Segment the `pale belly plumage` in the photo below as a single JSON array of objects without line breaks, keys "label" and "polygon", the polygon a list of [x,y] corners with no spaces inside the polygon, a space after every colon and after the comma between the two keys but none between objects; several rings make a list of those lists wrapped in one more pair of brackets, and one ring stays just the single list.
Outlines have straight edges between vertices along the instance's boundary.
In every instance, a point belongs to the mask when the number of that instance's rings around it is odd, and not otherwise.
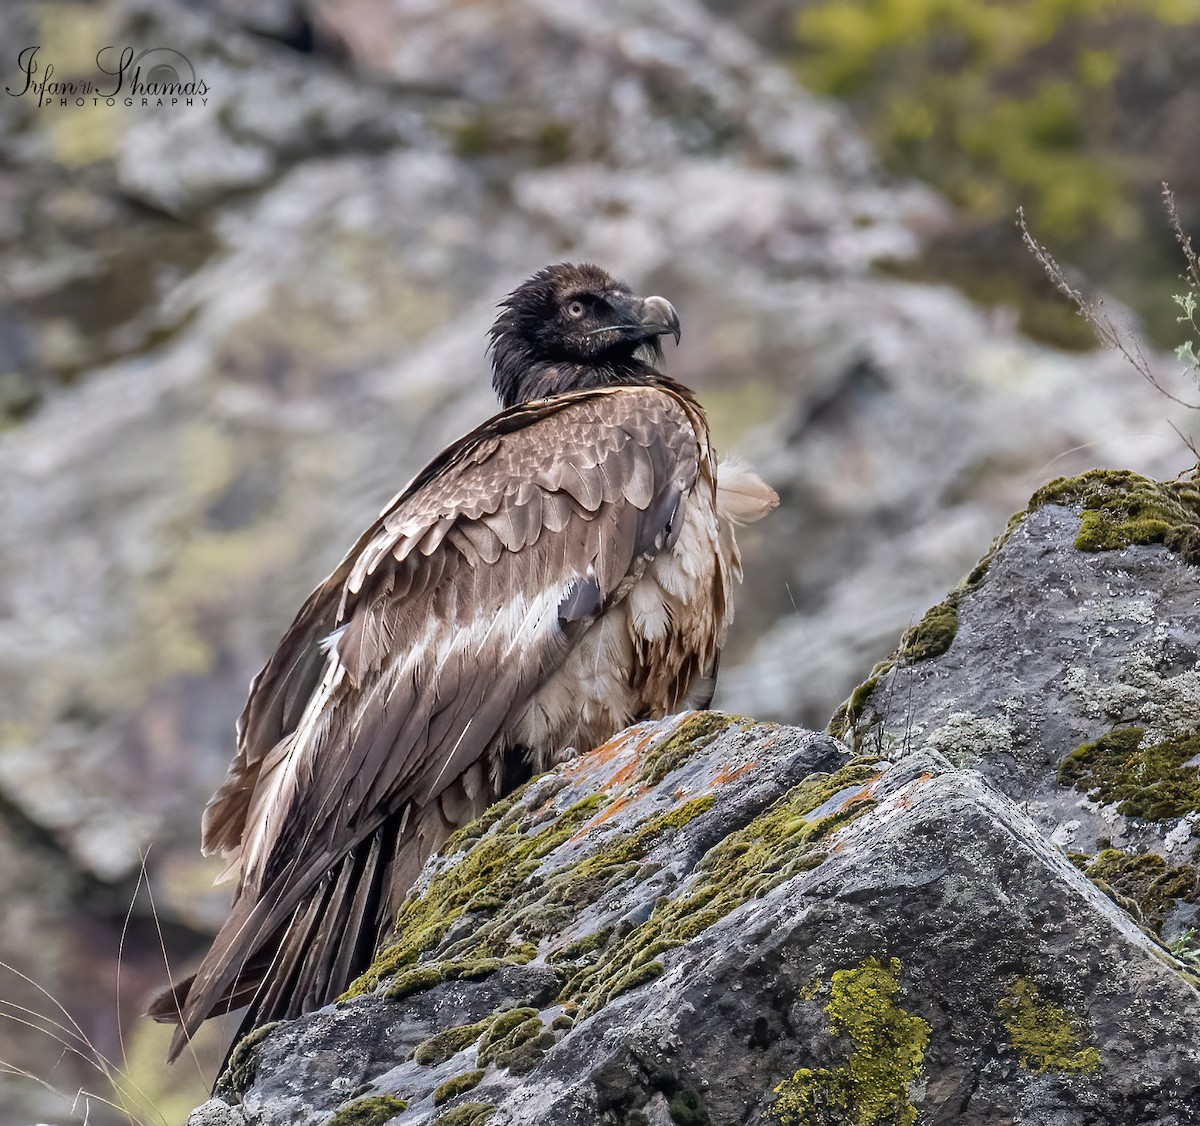
[{"label": "pale belly plumage", "polygon": [[673,546],[656,557],[622,602],[603,615],[544,686],[534,694],[510,726],[503,746],[493,746],[489,758],[496,768],[514,745],[527,750],[535,773],[549,769],[568,752],[592,748],[634,722],[671,713],[683,707],[696,680],[711,675],[732,618],[732,589],[741,577],[740,555],[733,534],[734,524],[759,516],[774,500],[774,493],[750,471],[737,463],[722,468],[717,489],[706,471],[686,502],[679,534]]}]

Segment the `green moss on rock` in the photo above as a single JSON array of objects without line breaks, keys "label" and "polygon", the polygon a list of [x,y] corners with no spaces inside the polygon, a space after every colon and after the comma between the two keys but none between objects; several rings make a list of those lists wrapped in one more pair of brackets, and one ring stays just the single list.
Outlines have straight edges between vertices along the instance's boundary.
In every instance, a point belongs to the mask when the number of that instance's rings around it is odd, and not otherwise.
[{"label": "green moss on rock", "polygon": [[[604,794],[593,794],[565,810],[538,833],[522,833],[518,824],[502,819],[462,855],[461,859],[435,874],[424,893],[406,899],[397,918],[397,941],[384,947],[366,973],[350,985],[345,997],[372,991],[383,980],[416,963],[422,952],[436,945],[479,893],[486,890],[501,902],[509,902],[538,867],[544,857],[580,829],[608,801]],[[434,983],[431,973],[409,982],[415,988],[425,988]]]},{"label": "green moss on rock", "polygon": [[455,1076],[435,1088],[432,1097],[433,1105],[438,1106],[476,1087],[482,1080],[485,1074],[485,1070],[474,1070]]},{"label": "green moss on rock", "polygon": [[608,942],[612,935],[612,927],[606,927],[599,931],[586,934],[551,952],[547,957],[547,962],[552,964],[561,962],[578,960],[603,948]]},{"label": "green moss on rock", "polygon": [[668,1112],[672,1121],[679,1126],[711,1126],[711,1119],[698,1092],[686,1087],[672,1095],[668,1103]]},{"label": "green moss on rock", "polygon": [[424,1066],[438,1066],[478,1040],[488,1027],[488,1021],[481,1021],[473,1024],[454,1026],[426,1039],[418,1044],[413,1052],[413,1060]]},{"label": "green moss on rock", "polygon": [[1087,794],[1089,799],[1106,804],[1116,804],[1121,815],[1151,820],[1183,817],[1200,809],[1200,767],[1185,765],[1200,752],[1200,733],[1179,735],[1144,747],[1145,731],[1137,726],[1117,729],[1072,751],[1060,765],[1057,776],[1060,782]]},{"label": "green moss on rock", "polygon": [[413,967],[397,974],[393,979],[385,994],[389,1000],[399,1000],[442,983],[447,980],[440,964],[427,966]]},{"label": "green moss on rock", "polygon": [[220,1079],[220,1088],[235,1093],[245,1092],[254,1081],[258,1063],[256,1048],[282,1022],[274,1021],[259,1026],[240,1039],[231,1051],[226,1066]]},{"label": "green moss on rock", "polygon": [[[594,966],[577,971],[566,984],[560,999],[577,1001],[585,1012],[595,1012],[614,997],[660,973],[659,955],[686,942],[752,898],[821,863],[826,855],[820,843],[835,829],[872,808],[875,803],[862,789],[880,775],[873,759],[856,759],[832,775],[818,773],[811,775],[747,825],[729,835],[701,858],[687,892],[677,898],[660,900],[646,921],[608,946]],[[846,801],[815,819],[811,815],[842,792]]]},{"label": "green moss on rock", "polygon": [[476,840],[485,835],[490,828],[505,819],[517,802],[533,784],[541,781],[546,775],[538,775],[521,786],[516,790],[487,808],[478,818],[459,829],[450,836],[442,846],[440,850],[444,856],[452,856],[468,847]]},{"label": "green moss on rock", "polygon": [[857,747],[856,727],[865,712],[881,682],[895,668],[896,660],[892,657],[876,664],[867,679],[858,685],[834,713],[827,726],[828,733],[839,740],[853,741]]},{"label": "green moss on rock", "polygon": [[502,1069],[506,1068],[516,1075],[526,1074],[534,1068],[554,1042],[554,1035],[547,1031],[536,1010],[531,1008],[520,1008],[503,1013],[492,1021],[480,1041],[478,1051],[478,1062],[485,1067],[490,1064]]},{"label": "green moss on rock", "polygon": [[905,633],[895,653],[875,667],[835,712],[827,728],[830,734],[859,748],[864,738],[858,726],[868,710],[881,711],[873,701],[878,688],[897,667],[935,658],[949,651],[957,633],[962,599],[983,582],[995,556],[1027,515],[1048,504],[1082,507],[1081,526],[1074,545],[1080,550],[1094,552],[1148,544],[1162,544],[1189,563],[1200,563],[1200,485],[1191,481],[1158,482],[1128,471],[1092,470],[1080,476],[1053,480],[1033,494],[1026,511],[1016,514],[963,582]]},{"label": "green moss on rock", "polygon": [[1080,476],[1057,479],[1040,488],[1030,501],[1029,512],[1048,504],[1082,507],[1082,519],[1075,545],[1081,551],[1096,552],[1138,545],[1161,544],[1190,563],[1200,562],[1200,487],[1193,481],[1158,482],[1124,470],[1092,470]]},{"label": "green moss on rock", "polygon": [[927,611],[920,622],[905,633],[900,646],[899,657],[909,664],[943,655],[949,649],[957,633],[960,593],[957,589],[944,600]]},{"label": "green moss on rock", "polygon": [[[445,952],[455,956],[467,950],[512,950],[511,941],[515,934],[536,938],[561,932],[587,907],[618,885],[637,878],[644,856],[662,840],[681,829],[712,806],[714,795],[705,795],[666,810],[650,819],[638,829],[613,836],[604,845],[581,860],[544,874],[527,889],[510,897],[503,909]],[[549,950],[546,961],[557,965],[562,959],[559,950]],[[536,950],[530,945],[527,950],[531,957]]]},{"label": "green moss on rock", "polygon": [[1114,849],[1105,849],[1093,858],[1083,858],[1075,863],[1104,891],[1125,908],[1133,907],[1132,913],[1156,933],[1160,932],[1166,917],[1176,902],[1195,903],[1200,889],[1196,868],[1191,865],[1169,866],[1163,857],[1154,853],[1132,854]]},{"label": "green moss on rock", "polygon": [[407,1102],[403,1099],[391,1096],[378,1096],[359,1100],[340,1108],[331,1119],[328,1126],[380,1126],[401,1114],[407,1109]]},{"label": "green moss on rock", "polygon": [[495,1112],[495,1105],[472,1102],[458,1105],[434,1120],[433,1126],[481,1126],[489,1120]]},{"label": "green moss on rock", "polygon": [[1042,996],[1036,984],[1027,977],[1017,977],[999,1002],[998,1011],[1012,1045],[1019,1053],[1022,1066],[1037,1072],[1092,1072],[1099,1066],[1100,1058],[1098,1049],[1087,1044],[1083,1022]]},{"label": "green moss on rock", "polygon": [[536,949],[528,945],[507,946],[502,956],[482,956],[474,958],[459,958],[427,963],[400,970],[392,977],[384,995],[390,1000],[399,1000],[451,980],[481,980],[506,966],[527,964],[536,954]]},{"label": "green moss on rock", "polygon": [[672,771],[691,756],[706,747],[723,731],[732,725],[744,721],[739,717],[711,711],[696,713],[683,720],[669,736],[655,746],[644,756],[639,774],[640,780],[649,785],[656,785]]},{"label": "green moss on rock", "polygon": [[871,957],[854,968],[835,971],[830,984],[830,999],[824,1008],[833,1035],[849,1037],[854,1049],[841,1067],[802,1068],[774,1089],[779,1097],[771,1109],[786,1126],[913,1126],[918,1114],[909,1097],[909,1086],[918,1080],[932,1028],[925,1020],[902,1009],[896,1002],[900,992],[900,962],[894,958],[885,963]]}]

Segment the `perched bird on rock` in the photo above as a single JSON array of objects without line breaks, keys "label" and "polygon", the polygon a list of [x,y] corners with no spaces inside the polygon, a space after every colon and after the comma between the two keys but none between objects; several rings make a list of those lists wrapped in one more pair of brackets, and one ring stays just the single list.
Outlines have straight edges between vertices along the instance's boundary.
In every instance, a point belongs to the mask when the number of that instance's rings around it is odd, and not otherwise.
[{"label": "perched bird on rock", "polygon": [[157,995],[149,1015],[177,1024],[171,1059],[206,1018],[248,1006],[242,1030],[312,1010],[332,1001],[367,967],[427,857],[452,833],[529,775],[552,767],[566,748],[591,748],[636,721],[708,704],[741,570],[734,525],[761,518],[779,499],[751,470],[737,463],[716,464],[704,411],[691,391],[658,370],[663,335],[680,336],[678,314],[663,297],[640,298],[595,265],[559,264],[540,270],[505,299],[491,333],[493,383],[505,409],[438,455],[392,502],[306,602],[253,685],[237,728],[237,754],[202,817],[203,850],[226,855],[237,889],[230,915],[196,973]]}]

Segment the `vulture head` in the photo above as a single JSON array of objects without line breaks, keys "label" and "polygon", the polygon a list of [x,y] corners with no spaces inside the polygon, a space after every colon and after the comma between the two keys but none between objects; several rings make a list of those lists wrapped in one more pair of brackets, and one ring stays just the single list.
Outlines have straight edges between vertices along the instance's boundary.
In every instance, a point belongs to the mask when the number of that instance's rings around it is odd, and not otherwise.
[{"label": "vulture head", "polygon": [[543,268],[502,300],[499,315],[490,332],[493,361],[493,385],[505,407],[555,394],[598,386],[651,382],[657,375],[653,363],[662,357],[660,338],[668,334],[680,339],[680,323],[673,305],[661,296],[640,297],[596,265],[563,263]]}]

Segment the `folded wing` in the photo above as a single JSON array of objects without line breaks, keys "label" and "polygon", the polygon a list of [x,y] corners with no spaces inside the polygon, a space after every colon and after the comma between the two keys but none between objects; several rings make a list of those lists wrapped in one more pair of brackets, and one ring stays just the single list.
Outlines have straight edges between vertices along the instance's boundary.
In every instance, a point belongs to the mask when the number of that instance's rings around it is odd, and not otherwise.
[{"label": "folded wing", "polygon": [[196,976],[158,998],[151,1015],[181,1023],[173,1054],[206,1017],[250,1001],[255,1024],[333,999],[361,967],[413,874],[413,832],[422,833],[424,855],[438,843],[430,811],[458,799],[483,805],[501,789],[506,724],[557,668],[594,622],[625,595],[676,531],[681,504],[697,482],[697,436],[679,399],[659,389],[627,387],[580,392],[507,410],[450,448],[398,496],[330,577],[309,597],[274,655],[256,679],[238,726],[238,754],[204,814],[203,848],[227,854],[240,883],[233,910]]}]

